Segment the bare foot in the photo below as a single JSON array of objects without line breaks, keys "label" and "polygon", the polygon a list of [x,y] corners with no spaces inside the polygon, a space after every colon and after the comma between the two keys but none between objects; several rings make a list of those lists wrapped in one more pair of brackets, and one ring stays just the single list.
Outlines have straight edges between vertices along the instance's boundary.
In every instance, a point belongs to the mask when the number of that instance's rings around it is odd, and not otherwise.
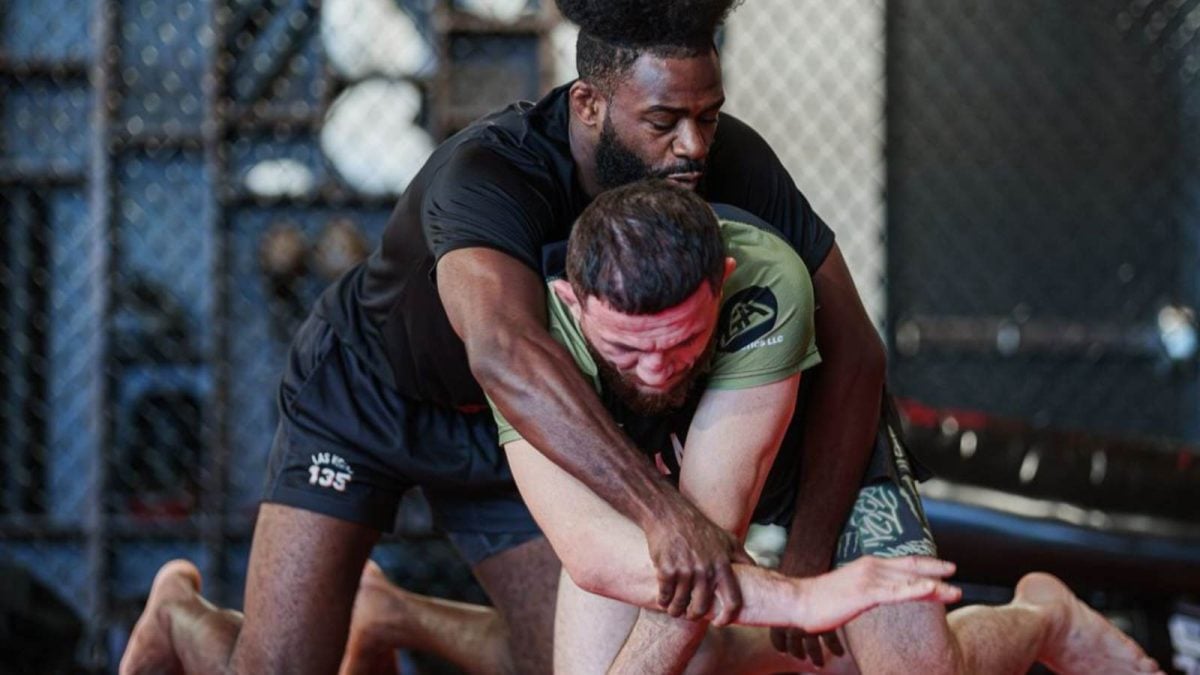
[{"label": "bare foot", "polygon": [[119,667],[119,675],[151,675],[182,673],[182,667],[172,647],[169,621],[164,610],[171,603],[187,601],[197,598],[200,590],[201,576],[195,565],[186,560],[174,560],[165,564],[157,573],[144,609],[132,632]]},{"label": "bare foot", "polygon": [[1058,578],[1042,573],[1033,573],[1025,576],[1017,585],[1014,602],[1034,606],[1046,611],[1052,621],[1049,639],[1038,659],[1056,672],[1066,675],[1124,675],[1130,673],[1161,673],[1157,663],[1146,655],[1140,646],[1101,615],[1082,602]]},{"label": "bare foot", "polygon": [[340,675],[354,675],[358,673],[376,673],[386,675],[397,673],[395,650],[403,645],[395,643],[398,631],[394,624],[395,619],[407,615],[403,610],[403,591],[391,584],[375,561],[368,560],[360,578],[360,584],[355,599],[350,632],[344,657],[339,671]]}]

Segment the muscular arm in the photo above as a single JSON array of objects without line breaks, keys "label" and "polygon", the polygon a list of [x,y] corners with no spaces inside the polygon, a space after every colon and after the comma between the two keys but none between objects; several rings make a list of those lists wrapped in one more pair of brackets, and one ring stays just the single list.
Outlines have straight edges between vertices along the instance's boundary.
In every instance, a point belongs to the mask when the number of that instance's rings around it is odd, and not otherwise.
[{"label": "muscular arm", "polygon": [[[760,493],[794,411],[800,374],[778,382],[745,390],[711,390],[705,393],[689,430],[681,464],[680,491],[717,523],[743,540]],[[695,654],[708,627],[707,622],[694,621],[707,613],[708,608],[694,605],[687,610],[690,621],[665,619],[643,610],[608,674],[682,673]]]},{"label": "muscular arm", "polygon": [[[520,492],[576,585],[586,591],[649,609],[657,609],[654,575],[638,527],[612,509],[578,481],[564,473],[522,440],[505,446]],[[798,375],[779,382],[738,392],[712,392],[704,398],[689,431],[681,474],[681,487],[705,511],[734,531],[744,531],[794,406]],[[832,629],[879,602],[894,602],[919,596],[944,602],[958,598],[956,590],[923,577],[948,575],[953,567],[930,559],[863,559],[830,574],[813,579],[793,579],[753,565],[732,565],[746,602],[734,620],[741,624]],[[609,671],[615,673],[680,672],[694,652],[707,625],[704,621],[639,621],[639,625]],[[687,613],[694,619],[711,618],[718,609],[692,600]],[[576,645],[560,642],[555,649],[567,654],[583,651]],[[598,628],[583,639],[614,632]]]},{"label": "muscular arm", "polygon": [[[856,498],[873,446],[877,431],[886,364],[884,349],[863,307],[841,253],[835,245],[812,279],[819,309],[815,323],[817,340],[824,362],[808,374],[812,380],[805,408],[797,413],[805,417],[800,476],[795,512],[779,570],[786,575],[806,577],[821,574],[830,567],[838,536]],[[771,637],[776,648],[799,658],[810,657],[817,666],[824,665],[824,654],[817,638],[795,630],[773,629]],[[835,635],[829,633],[824,639],[835,655],[845,653]]]},{"label": "muscular arm", "polygon": [[835,246],[813,278],[818,308],[816,316],[816,337],[824,362],[808,374],[813,378],[805,409],[801,413],[806,419],[801,474],[795,515],[780,572],[795,576],[812,576],[829,569],[837,537],[853,505],[875,442],[886,366],[884,348],[865,311],[840,251]]},{"label": "muscular arm", "polygon": [[[510,256],[487,248],[466,248],[448,252],[438,263],[439,292],[451,323],[464,341],[474,376],[503,415],[535,448],[614,508],[643,529],[658,576],[663,606],[676,594],[692,594],[691,579],[698,570],[714,567],[724,572],[727,582],[715,589],[722,602],[735,609],[742,604],[738,588],[728,570],[732,560],[747,560],[737,541],[707,519],[664,481],[617,427],[567,353],[545,329],[545,285],[537,274]],[[696,589],[699,595],[707,595],[708,587]]]},{"label": "muscular arm", "polygon": [[782,231],[811,270],[819,310],[815,317],[817,343],[822,355],[823,365],[806,373],[811,385],[804,414],[806,423],[798,508],[782,571],[791,574],[816,574],[829,567],[838,533],[852,505],[869,458],[875,436],[886,363],[883,347],[864,309],[844,261],[828,229],[816,214],[768,143],[753,129],[733,116],[723,115],[710,163],[709,185],[721,188],[710,199],[740,206]]},{"label": "muscular arm", "polygon": [[502,253],[488,249],[464,249],[448,253],[438,265],[439,292],[453,326],[465,343],[473,375],[505,417],[528,440],[556,464],[581,481],[621,513],[638,523],[648,520],[668,491],[647,461],[640,455],[604,410],[590,385],[583,379],[570,355],[550,336],[545,327],[545,284],[532,270]]},{"label": "muscular arm", "polygon": [[793,414],[801,375],[796,374],[776,382],[742,390],[710,390],[705,393],[691,422],[681,464],[680,491],[713,521],[743,540],[759,496]]}]

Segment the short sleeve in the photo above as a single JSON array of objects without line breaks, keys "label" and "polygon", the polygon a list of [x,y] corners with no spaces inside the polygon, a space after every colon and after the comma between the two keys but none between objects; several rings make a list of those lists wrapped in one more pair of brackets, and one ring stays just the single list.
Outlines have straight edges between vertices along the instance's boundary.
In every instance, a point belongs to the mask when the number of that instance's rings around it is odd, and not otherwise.
[{"label": "short sleeve", "polygon": [[834,233],[815,212],[767,142],[749,126],[731,115],[722,114],[709,162],[706,197],[712,202],[723,202],[742,208],[759,217],[780,231],[804,262],[810,273],[814,275],[834,245]]},{"label": "short sleeve", "polygon": [[[726,283],[718,326],[717,342],[707,386],[711,389],[744,389],[763,385],[785,379],[819,363],[820,357],[815,341],[814,316],[815,303],[811,279],[804,265],[799,264],[796,253],[776,235],[737,222],[738,232],[726,236],[728,249],[739,265]],[[731,224],[723,223],[723,228],[728,232]]]},{"label": "short sleeve", "polygon": [[512,442],[522,440],[522,436],[515,429],[503,416],[489,397],[487,402],[491,408],[496,424],[498,432],[498,444],[502,447]]},{"label": "short sleeve", "polygon": [[492,150],[476,144],[463,144],[440,169],[425,192],[420,208],[423,233],[436,261],[452,250],[471,247],[492,248],[513,256],[533,269],[538,271],[542,244],[556,228],[554,212],[544,194],[546,178],[529,171]]}]

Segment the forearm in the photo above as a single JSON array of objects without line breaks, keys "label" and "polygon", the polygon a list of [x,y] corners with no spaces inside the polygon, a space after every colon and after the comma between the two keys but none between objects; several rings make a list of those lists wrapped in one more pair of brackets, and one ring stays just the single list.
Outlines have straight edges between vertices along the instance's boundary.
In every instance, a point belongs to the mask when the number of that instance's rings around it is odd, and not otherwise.
[{"label": "forearm", "polygon": [[[693,418],[684,450],[679,490],[707,516],[742,540],[755,504],[795,408],[799,374],[776,382],[740,390],[713,390],[705,393]],[[683,672],[697,651],[709,627],[708,621],[689,621],[650,611],[643,610],[609,673],[669,674]],[[746,593],[744,585],[735,565],[734,573]]]},{"label": "forearm", "polygon": [[829,569],[839,534],[853,506],[876,440],[882,383],[882,379],[869,372],[823,371],[816,374],[804,414],[808,421],[803,440],[803,453],[795,512],[787,546],[787,573],[805,576],[818,574]]},{"label": "forearm", "polygon": [[[743,595],[743,606],[733,622],[740,625],[805,627],[806,619],[803,594],[805,587],[812,580],[787,577],[774,571],[751,565],[735,564],[731,568]],[[589,592],[657,612],[662,612],[662,608],[657,602],[658,585],[649,558],[613,557],[603,561],[593,558],[590,572],[576,579],[576,583]],[[706,625],[720,608],[715,606],[699,623]]]},{"label": "forearm", "polygon": [[805,424],[796,509],[783,567],[784,573],[810,575],[822,572],[829,568],[838,535],[856,498],[876,437],[886,366],[885,350],[863,307],[840,252],[835,247],[813,278],[819,309],[815,318],[816,337],[824,362],[809,374],[813,380],[802,413]]},{"label": "forearm", "polygon": [[661,478],[653,466],[631,443],[603,407],[594,391],[580,375],[569,355],[546,334],[516,334],[512,331],[499,330],[492,344],[480,345],[472,359],[473,372],[488,396],[521,435],[555,464],[580,481],[616,510],[641,526],[670,506],[669,502],[679,499],[677,491]]},{"label": "forearm", "polygon": [[641,525],[647,522],[652,514],[672,507],[669,487],[658,477],[649,461],[640,455],[608,415],[566,351],[546,332],[545,283],[535,272],[505,254],[489,249],[462,249],[446,254],[437,267],[439,291],[449,319],[465,346],[473,375],[496,406],[521,434],[558,466],[581,481],[613,507]]},{"label": "forearm", "polygon": [[[638,525],[615,510],[578,480],[568,475],[525,440],[506,444],[506,453],[517,485],[523,499],[575,585],[585,591],[644,608],[661,611],[659,579],[646,538]],[[776,622],[792,626],[799,603],[799,593],[808,581],[790,578],[752,565],[732,564],[729,573],[742,590],[742,609],[736,620],[758,624]],[[719,610],[719,602],[714,602],[707,616]],[[705,616],[697,606],[698,618]]]}]

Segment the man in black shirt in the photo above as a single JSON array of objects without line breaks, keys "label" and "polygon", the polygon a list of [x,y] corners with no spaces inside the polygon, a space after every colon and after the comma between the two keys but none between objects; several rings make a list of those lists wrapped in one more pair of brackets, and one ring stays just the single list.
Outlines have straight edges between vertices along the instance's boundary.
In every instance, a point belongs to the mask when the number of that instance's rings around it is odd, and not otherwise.
[{"label": "man in black shirt", "polygon": [[[497,448],[482,457],[460,440],[485,435],[483,403],[485,390],[517,428],[553,460],[642,527],[662,584],[663,607],[711,603],[715,593],[730,618],[741,603],[729,564],[745,558],[738,543],[667,485],[617,427],[544,329],[544,289],[536,260],[542,242],[563,238],[582,208],[604,188],[649,173],[698,190],[709,199],[740,205],[782,231],[811,270],[820,305],[818,339],[826,354],[805,417],[822,421],[804,430],[805,463],[822,468],[801,472],[794,542],[783,571],[803,575],[824,571],[874,445],[884,365],[883,349],[867,318],[833,239],[765,142],[742,122],[719,114],[724,98],[712,31],[731,2],[688,3],[686,17],[662,2],[665,17],[605,19],[607,11],[661,3],[595,3],[595,8],[563,6],[568,15],[589,25],[579,40],[581,80],[551,93],[536,106],[520,104],[478,122],[440,146],[400,200],[380,247],[365,265],[330,289],[298,335],[279,398],[283,415],[255,537],[246,592],[246,620],[228,663],[250,670],[312,668],[340,657],[359,571],[380,530],[390,528],[398,496],[409,484],[425,484],[443,525],[469,555],[482,582],[512,626],[532,625],[543,641],[550,621],[556,562],[538,533],[509,527],[507,539],[497,542],[481,519],[508,516],[509,508],[471,509],[456,494],[462,485],[486,487],[499,503],[520,503],[502,487],[508,480]],[[317,633],[331,637],[295,645],[293,636]],[[613,30],[629,33],[627,47],[614,41]],[[368,393],[364,381],[398,397]],[[548,655],[532,646],[517,653]],[[297,605],[281,609],[281,596]]]},{"label": "man in black shirt", "polygon": [[[677,616],[690,606],[702,615],[718,599],[722,610],[715,623],[731,621],[742,603],[730,564],[748,561],[735,538],[711,522],[662,478],[615,425],[562,348],[546,333],[544,287],[537,258],[543,243],[564,238],[575,217],[603,188],[654,175],[750,211],[784,234],[812,273],[817,303],[817,340],[824,355],[796,433],[803,437],[795,514],[781,572],[809,576],[828,570],[836,537],[865,476],[887,478],[888,467],[867,466],[883,434],[878,425],[884,367],[884,354],[828,228],[817,217],[765,142],[747,126],[720,112],[724,97],[712,33],[733,0],[680,2],[563,2],[563,13],[584,25],[578,50],[581,80],[551,93],[536,105],[518,104],[478,122],[440,146],[400,200],[378,251],[326,293],[295,339],[280,391],[281,418],[251,552],[244,616],[215,609],[200,598],[196,568],[178,560],[161,569],[122,663],[123,673],[182,667],[190,672],[329,672],[341,659],[360,571],[381,530],[390,529],[401,492],[411,485],[424,485],[439,522],[464,553],[510,629],[514,671],[547,670],[557,562],[515,495],[485,407],[484,391],[519,432],[564,470],[641,528],[660,583],[660,604]],[[931,634],[934,649],[946,621],[921,606],[904,606]],[[895,649],[885,641],[863,640],[859,658]],[[882,635],[893,619],[866,625],[870,635]],[[672,640],[691,640],[693,629],[683,626]]]}]

